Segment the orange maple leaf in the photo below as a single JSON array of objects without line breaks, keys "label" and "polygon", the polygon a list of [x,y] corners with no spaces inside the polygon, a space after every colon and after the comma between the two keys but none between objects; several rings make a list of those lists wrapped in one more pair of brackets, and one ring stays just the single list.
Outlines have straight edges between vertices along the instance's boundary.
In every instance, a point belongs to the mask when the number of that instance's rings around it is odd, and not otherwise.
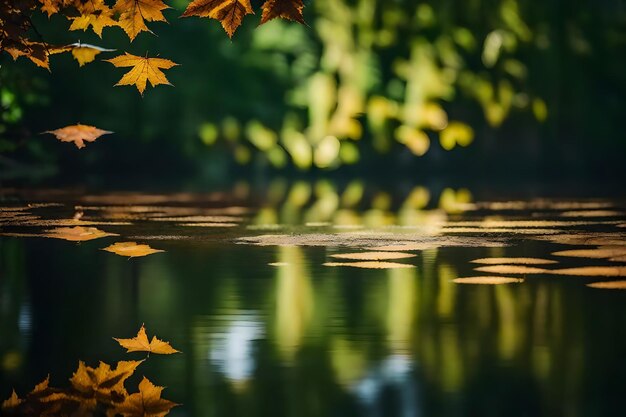
[{"label": "orange maple leaf", "polygon": [[244,16],[248,14],[254,14],[250,0],[195,0],[188,5],[182,16],[184,17],[195,16],[212,18],[220,21],[224,29],[231,38],[236,30],[241,24]]},{"label": "orange maple leaf", "polygon": [[6,411],[9,409],[18,407],[23,401],[23,400],[18,397],[14,389],[11,396],[6,400],[4,401],[3,402],[0,409]]},{"label": "orange maple leaf", "polygon": [[115,86],[128,85],[135,85],[142,96],[143,96],[148,80],[153,87],[161,84],[168,85],[172,85],[167,79],[161,69],[169,69],[178,65],[171,60],[160,58],[153,58],[141,57],[126,53],[106,61],[117,67],[132,67],[132,69],[125,74]]},{"label": "orange maple leaf", "polygon": [[110,365],[100,361],[98,368],[93,368],[86,365],[83,361],[79,361],[79,366],[70,379],[73,388],[83,395],[93,398],[99,397],[110,398],[120,400],[128,395],[123,383],[133,374],[135,370],[143,361],[119,361],[113,370]]},{"label": "orange maple leaf", "polygon": [[275,18],[281,18],[294,21],[305,24],[302,12],[304,5],[302,0],[266,0],[262,7],[262,12],[261,25]]},{"label": "orange maple leaf", "polygon": [[140,32],[145,31],[152,33],[145,24],[145,21],[160,21],[165,22],[167,21],[161,11],[170,8],[160,0],[117,0],[114,8],[120,13],[118,25],[126,32],[132,42]]},{"label": "orange maple leaf", "polygon": [[79,149],[85,147],[84,141],[93,142],[101,136],[107,134],[111,134],[113,132],[100,129],[93,126],[78,124],[50,131],[42,132],[45,133],[49,133],[55,135],[57,139],[63,142],[74,142]]},{"label": "orange maple leaf", "polygon": [[142,244],[138,244],[134,242],[118,242],[107,247],[102,249],[102,250],[114,253],[121,256],[125,256],[130,258],[135,257],[140,257],[165,251],[151,248],[149,245]]},{"label": "orange maple leaf", "polygon": [[69,30],[81,30],[86,31],[91,26],[94,32],[100,37],[102,37],[102,30],[106,27],[116,26],[119,24],[113,18],[113,11],[104,2],[104,0],[90,0],[83,3],[78,3],[76,6],[81,16],[71,17],[72,23]]},{"label": "orange maple leaf", "polygon": [[162,417],[169,413],[172,408],[179,405],[171,401],[161,398],[163,387],[156,386],[144,377],[139,385],[139,392],[131,394],[119,405],[115,408],[115,413],[120,414],[125,417]]},{"label": "orange maple leaf", "polygon": [[79,42],[66,46],[70,49],[73,56],[77,61],[81,67],[86,64],[94,61],[96,56],[97,55],[102,52],[112,52],[116,49],[109,49],[89,44]]},{"label": "orange maple leaf", "polygon": [[179,351],[171,347],[171,345],[167,342],[160,340],[155,336],[149,342],[146,332],[145,327],[143,324],[138,332],[136,337],[129,339],[122,339],[114,338],[121,346],[127,349],[127,353],[138,351],[159,354],[169,354],[178,353]]}]

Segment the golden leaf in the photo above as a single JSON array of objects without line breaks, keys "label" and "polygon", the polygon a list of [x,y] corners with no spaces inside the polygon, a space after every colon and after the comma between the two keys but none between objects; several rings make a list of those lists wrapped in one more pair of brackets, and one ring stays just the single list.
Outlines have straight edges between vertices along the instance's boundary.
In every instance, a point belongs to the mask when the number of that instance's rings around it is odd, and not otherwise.
[{"label": "golden leaf", "polygon": [[169,343],[161,340],[154,336],[151,341],[149,341],[146,333],[145,327],[143,324],[138,332],[136,337],[129,339],[122,339],[114,338],[121,346],[127,349],[127,353],[139,351],[157,354],[169,354],[178,353],[179,351],[171,347]]},{"label": "golden leaf", "polygon": [[122,256],[131,257],[140,257],[156,253],[163,252],[163,250],[153,249],[148,245],[142,244],[138,245],[137,243],[133,242],[119,242],[102,249],[103,250]]},{"label": "golden leaf", "polygon": [[454,283],[463,284],[472,284],[493,285],[497,285],[513,283],[520,283],[524,281],[523,279],[504,277],[482,276],[478,277],[457,278],[453,280]]},{"label": "golden leaf", "polygon": [[626,290],[626,281],[609,281],[607,282],[596,282],[588,284],[587,285],[588,287],[600,289],[615,289]]},{"label": "golden leaf", "polygon": [[172,85],[167,79],[161,69],[169,69],[179,64],[177,64],[167,59],[141,57],[127,53],[105,61],[112,63],[116,67],[132,67],[132,69],[126,73],[115,86],[128,85],[135,85],[142,96],[146,88],[148,80],[152,87],[162,84],[168,85]]},{"label": "golden leaf", "polygon": [[299,22],[300,23],[305,24],[302,12],[304,5],[302,0],[266,0],[262,7],[262,12],[261,25],[275,18],[281,18]]},{"label": "golden leaf", "polygon": [[233,34],[241,24],[244,16],[248,14],[254,14],[252,7],[249,0],[194,0],[188,6],[182,16],[187,17],[191,16],[206,17],[212,18],[220,21],[228,36],[232,38]]},{"label": "golden leaf", "polygon": [[102,37],[102,30],[106,27],[116,26],[119,24],[112,18],[113,12],[104,2],[104,0],[90,0],[83,3],[78,3],[77,8],[81,15],[77,17],[72,17],[72,23],[69,30],[81,30],[86,31],[91,26],[94,32],[100,37]]},{"label": "golden leaf", "polygon": [[381,260],[400,259],[414,257],[417,255],[408,253],[398,252],[372,251],[374,252],[357,252],[353,253],[333,254],[329,256],[341,259],[364,260],[373,260],[371,261]]},{"label": "golden leaf", "polygon": [[115,9],[120,13],[119,25],[126,33],[132,42],[140,32],[145,31],[152,33],[146,26],[145,21],[160,21],[165,22],[166,20],[161,11],[170,8],[160,0],[116,0]]},{"label": "golden leaf", "polygon": [[115,413],[120,414],[125,417],[162,417],[169,413],[172,408],[179,405],[171,401],[161,398],[163,387],[155,386],[145,376],[139,385],[139,392],[131,394],[119,405],[115,408]]},{"label": "golden leaf", "polygon": [[79,366],[70,379],[73,388],[82,394],[91,398],[102,397],[114,400],[120,400],[127,395],[124,383],[134,372],[137,367],[144,361],[119,361],[115,369],[111,369],[110,365],[100,361],[98,368],[93,368],[85,365],[84,361],[79,361]]},{"label": "golden leaf", "polygon": [[537,258],[481,258],[470,261],[473,263],[486,264],[490,265],[507,264],[537,265],[548,264],[554,264],[558,263],[557,261]]},{"label": "golden leaf", "polygon": [[16,393],[14,389],[9,399],[3,401],[1,409],[4,410],[8,410],[8,409],[17,407],[24,401],[20,399],[19,398]]},{"label": "golden leaf", "polygon": [[71,241],[86,241],[100,238],[108,236],[119,236],[116,234],[108,233],[93,227],[87,227],[77,226],[75,227],[61,227],[45,231],[44,237],[47,237],[61,239]]},{"label": "golden leaf", "polygon": [[324,266],[337,267],[351,267],[367,269],[385,269],[408,268],[413,268],[416,266],[408,264],[392,262],[366,261],[359,262],[328,262],[323,264]]},{"label": "golden leaf", "polygon": [[81,67],[86,64],[94,61],[96,56],[97,55],[102,52],[112,52],[116,49],[108,49],[93,45],[78,42],[73,44],[68,45],[74,58],[76,59]]},{"label": "golden leaf", "polygon": [[85,147],[84,141],[93,142],[101,136],[107,134],[111,134],[113,132],[100,129],[93,126],[78,124],[50,131],[42,132],[45,133],[49,133],[55,135],[57,139],[63,142],[74,142],[79,149]]}]

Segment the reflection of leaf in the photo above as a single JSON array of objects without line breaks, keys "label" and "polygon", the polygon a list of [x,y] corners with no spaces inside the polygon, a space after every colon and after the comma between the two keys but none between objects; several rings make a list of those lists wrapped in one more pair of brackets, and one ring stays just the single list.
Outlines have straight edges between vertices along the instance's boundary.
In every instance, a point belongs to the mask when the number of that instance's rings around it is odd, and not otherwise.
[{"label": "reflection of leaf", "polygon": [[108,233],[93,227],[87,227],[77,226],[75,227],[61,227],[45,231],[45,235],[43,236],[71,241],[86,241],[109,236],[119,236],[116,234]]},{"label": "reflection of leaf", "polygon": [[139,385],[139,392],[131,395],[124,399],[123,403],[116,407],[115,412],[125,417],[162,417],[169,413],[172,408],[179,404],[161,398],[161,393],[164,387],[154,386],[145,376]]},{"label": "reflection of leaf", "polygon": [[339,267],[351,267],[369,269],[384,269],[407,268],[414,268],[415,266],[409,264],[390,262],[364,261],[362,262],[328,262],[323,264],[324,266]]},{"label": "reflection of leaf", "polygon": [[481,258],[470,261],[473,263],[484,264],[496,265],[501,264],[515,264],[532,265],[549,264],[553,264],[558,263],[557,261],[537,258]]},{"label": "reflection of leaf", "polygon": [[417,256],[414,254],[398,252],[387,252],[377,251],[375,252],[360,252],[352,253],[336,254],[332,254],[331,257],[342,259],[369,260],[377,260],[400,259],[413,257]]},{"label": "reflection of leaf", "polygon": [[116,368],[112,370],[109,364],[101,362],[97,368],[86,366],[84,362],[80,360],[78,368],[70,380],[73,387],[82,394],[91,397],[103,397],[107,399],[120,400],[128,394],[124,387],[124,382],[133,374],[135,370],[143,361],[122,361],[118,362]]},{"label": "reflection of leaf", "polygon": [[171,347],[171,345],[167,342],[160,340],[155,336],[149,341],[146,333],[145,326],[142,325],[136,337],[129,339],[122,339],[114,338],[121,346],[127,349],[127,352],[132,352],[139,351],[157,354],[169,354],[178,353],[179,351]]},{"label": "reflection of leaf", "polygon": [[74,142],[78,149],[85,147],[84,141],[93,142],[101,136],[106,134],[110,134],[114,132],[104,130],[88,125],[77,124],[54,130],[43,132],[55,135],[57,139],[63,142]]},{"label": "reflection of leaf", "polygon": [[220,21],[224,29],[231,38],[238,27],[240,26],[245,15],[254,13],[249,0],[194,0],[188,6],[182,16],[184,17],[195,16],[212,18]]},{"label": "reflection of leaf", "polygon": [[132,67],[132,69],[125,74],[115,86],[130,85],[135,85],[142,96],[146,88],[148,81],[153,88],[157,85],[172,85],[167,79],[161,69],[169,69],[178,65],[171,60],[160,58],[152,58],[136,56],[128,53],[105,61],[112,63],[116,67]]},{"label": "reflection of leaf", "polygon": [[588,287],[602,289],[615,289],[626,290],[626,281],[609,281],[607,282],[596,282],[588,284],[587,285]]},{"label": "reflection of leaf", "polygon": [[587,249],[571,250],[559,251],[551,254],[557,256],[572,257],[576,257],[596,259],[608,258],[617,256],[626,255],[626,247],[605,247],[607,248]]},{"label": "reflection of leaf", "polygon": [[103,250],[114,253],[121,256],[134,257],[140,257],[165,251],[151,248],[149,245],[142,244],[138,244],[134,242],[119,242],[102,249]]},{"label": "reflection of leaf", "polygon": [[457,278],[452,281],[459,284],[481,284],[494,285],[514,283],[520,283],[524,281],[523,279],[514,278],[506,277],[485,276],[483,277],[477,277]]}]

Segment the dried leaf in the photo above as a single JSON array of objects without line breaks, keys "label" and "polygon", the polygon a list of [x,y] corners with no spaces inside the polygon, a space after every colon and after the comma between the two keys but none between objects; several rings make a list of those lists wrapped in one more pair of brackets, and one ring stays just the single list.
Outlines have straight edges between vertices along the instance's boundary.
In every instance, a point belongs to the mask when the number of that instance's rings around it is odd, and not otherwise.
[{"label": "dried leaf", "polygon": [[178,353],[179,351],[171,347],[171,345],[167,342],[160,340],[155,336],[149,342],[146,332],[145,327],[143,324],[138,332],[136,337],[129,339],[122,339],[114,338],[121,346],[127,349],[127,353],[138,351],[147,352],[157,354],[169,354]]},{"label": "dried leaf", "polygon": [[153,249],[148,245],[142,244],[138,244],[134,242],[119,242],[102,249],[109,252],[114,253],[118,255],[132,258],[133,257],[140,257],[156,253],[163,252],[163,250]]},{"label": "dried leaf", "polygon": [[231,38],[236,30],[241,24],[244,16],[248,14],[254,14],[252,7],[249,0],[194,0],[188,6],[182,16],[187,17],[191,16],[206,17],[212,18],[220,21],[224,29]]},{"label": "dried leaf", "polygon": [[163,387],[155,386],[145,376],[139,385],[139,392],[131,395],[124,399],[122,403],[115,408],[115,413],[120,414],[125,417],[162,417],[169,413],[172,408],[179,404],[161,398]]},{"label": "dried leaf", "polygon": [[74,142],[78,149],[85,147],[84,141],[93,142],[103,135],[112,133],[114,132],[103,130],[87,125],[78,124],[50,131],[42,132],[45,133],[49,133],[55,135],[57,139],[63,142]]},{"label": "dried leaf", "polygon": [[109,236],[119,236],[116,234],[108,233],[93,227],[87,227],[78,226],[74,227],[61,227],[45,231],[43,236],[71,241],[87,241]]},{"label": "dried leaf", "polygon": [[514,283],[520,283],[525,281],[523,279],[506,277],[484,276],[477,277],[457,278],[452,281],[459,284],[475,284],[496,285]]},{"label": "dried leaf", "polygon": [[98,368],[93,368],[85,365],[84,361],[79,361],[79,366],[70,379],[73,388],[82,394],[88,397],[93,398],[97,396],[121,400],[121,398],[126,397],[127,393],[123,383],[133,374],[135,370],[143,361],[119,361],[115,369],[111,369],[110,365],[100,361]]},{"label": "dried leaf", "polygon": [[172,85],[167,79],[161,69],[169,69],[178,65],[170,60],[161,58],[153,58],[141,57],[127,53],[105,61],[112,63],[116,67],[132,67],[132,69],[126,73],[115,86],[128,85],[135,85],[142,96],[146,88],[148,80],[152,87],[163,84],[166,85]]}]

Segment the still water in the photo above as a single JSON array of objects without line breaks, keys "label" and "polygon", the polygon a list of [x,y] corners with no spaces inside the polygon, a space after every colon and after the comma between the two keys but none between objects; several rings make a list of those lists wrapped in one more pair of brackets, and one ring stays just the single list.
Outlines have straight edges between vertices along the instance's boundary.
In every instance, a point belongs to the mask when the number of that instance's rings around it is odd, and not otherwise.
[{"label": "still water", "polygon": [[[169,356],[151,354],[124,386],[134,393],[143,375],[165,389],[162,396],[179,404],[169,416],[387,416],[624,416],[623,397],[626,387],[626,204],[620,199],[477,199],[469,190],[411,187],[399,193],[370,189],[358,181],[340,186],[323,182],[276,183],[257,193],[243,183],[222,193],[90,193],[83,190],[3,190],[0,211],[0,395],[4,401],[14,388],[20,398],[50,374],[50,385],[66,389],[80,359],[90,366],[146,358],[145,354],[124,352],[112,337],[132,338],[144,322],[150,337],[155,334],[183,352]],[[165,251],[137,257],[100,250],[119,242],[135,242]],[[468,277],[488,277],[499,285],[463,283]]]}]

